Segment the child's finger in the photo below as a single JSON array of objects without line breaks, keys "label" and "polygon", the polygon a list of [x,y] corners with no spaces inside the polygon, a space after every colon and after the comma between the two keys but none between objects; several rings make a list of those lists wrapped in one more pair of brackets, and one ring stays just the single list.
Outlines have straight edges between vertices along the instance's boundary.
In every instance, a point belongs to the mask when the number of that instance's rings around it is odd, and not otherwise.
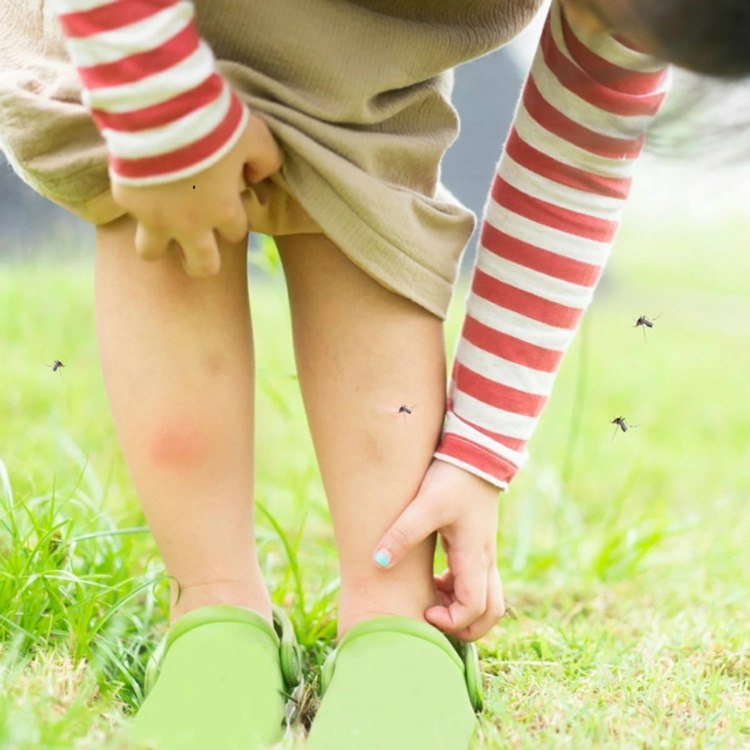
[{"label": "child's finger", "polygon": [[192,237],[189,243],[181,242],[184,257],[183,262],[186,272],[194,278],[203,278],[217,274],[220,267],[220,256],[213,231],[209,230],[199,237]]},{"label": "child's finger", "polygon": [[156,260],[164,255],[169,246],[169,238],[159,233],[152,231],[138,221],[134,240],[136,253],[141,259],[149,261]]},{"label": "child's finger", "polygon": [[454,633],[459,632],[466,628],[479,618],[486,610],[487,602],[488,570],[485,564],[472,555],[463,558],[459,557],[454,563],[454,583],[453,592],[454,600],[449,607],[432,607],[426,610],[425,616],[431,623],[445,632]]},{"label": "child's finger", "polygon": [[486,609],[480,617],[463,630],[455,633],[456,638],[466,641],[474,641],[484,636],[498,623],[505,613],[505,608],[501,582],[494,563],[488,571],[488,585]]},{"label": "child's finger", "polygon": [[443,525],[443,519],[436,516],[436,511],[433,505],[417,496],[405,509],[388,530],[377,546],[373,556],[374,561],[379,567],[391,569],[415,547]]},{"label": "child's finger", "polygon": [[245,156],[244,177],[247,184],[254,184],[265,179],[279,170],[282,163],[281,152],[278,145],[264,121],[255,114],[251,114],[246,130],[243,136],[247,145]]},{"label": "child's finger", "polygon": [[450,594],[440,590],[437,591],[439,601],[441,606],[447,608],[449,607],[453,600]]},{"label": "child's finger", "polygon": [[439,601],[441,606],[446,608],[449,607],[453,600],[453,576],[449,569],[446,569],[442,574],[433,577]]},{"label": "child's finger", "polygon": [[217,225],[216,230],[220,235],[228,241],[234,243],[242,242],[248,232],[248,223],[247,214],[238,193],[236,202],[231,215],[219,224]]},{"label": "child's finger", "polygon": [[438,591],[449,593],[453,591],[454,584],[453,575],[450,569],[446,569],[442,574],[434,576],[434,582]]}]

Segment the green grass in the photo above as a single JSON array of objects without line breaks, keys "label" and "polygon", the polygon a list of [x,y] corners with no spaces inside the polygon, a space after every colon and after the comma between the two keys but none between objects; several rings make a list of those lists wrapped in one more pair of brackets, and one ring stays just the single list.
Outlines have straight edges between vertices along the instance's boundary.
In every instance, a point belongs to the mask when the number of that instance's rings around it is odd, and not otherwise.
[{"label": "green grass", "polygon": [[[652,747],[738,748],[750,746],[750,585],[750,405],[746,381],[750,372],[750,258],[746,225],[710,230],[691,229],[655,232],[627,226],[583,331],[563,365],[555,392],[532,446],[532,459],[501,503],[500,568],[512,614],[481,643],[487,700],[479,748]],[[122,748],[122,717],[138,706],[146,657],[166,625],[168,582],[125,472],[107,409],[92,334],[91,265],[0,265],[0,748]],[[336,561],[332,532],[294,377],[284,295],[278,284],[259,279],[252,286],[259,368],[258,544],[262,565],[275,599],[287,606],[304,646],[310,687],[302,713],[308,719],[314,709],[317,671],[335,631]],[[633,322],[641,315],[660,316],[646,341]],[[638,427],[615,435],[610,419],[621,414]],[[459,322],[454,314],[448,331],[452,342]],[[47,365],[57,358],[66,365],[55,373]]]}]

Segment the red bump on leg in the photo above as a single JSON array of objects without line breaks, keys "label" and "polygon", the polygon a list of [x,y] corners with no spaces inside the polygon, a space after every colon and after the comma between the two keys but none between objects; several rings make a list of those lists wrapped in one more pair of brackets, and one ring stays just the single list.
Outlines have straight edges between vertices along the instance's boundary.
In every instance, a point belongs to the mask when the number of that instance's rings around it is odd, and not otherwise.
[{"label": "red bump on leg", "polygon": [[164,469],[183,469],[194,466],[206,456],[208,444],[205,433],[194,423],[185,421],[165,424],[157,429],[150,443],[149,450],[149,456],[153,464]]}]

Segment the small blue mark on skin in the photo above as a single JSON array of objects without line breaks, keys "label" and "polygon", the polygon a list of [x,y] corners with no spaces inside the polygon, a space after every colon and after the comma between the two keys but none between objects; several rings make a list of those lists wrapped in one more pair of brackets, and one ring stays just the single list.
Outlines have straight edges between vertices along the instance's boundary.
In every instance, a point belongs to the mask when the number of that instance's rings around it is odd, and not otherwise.
[{"label": "small blue mark on skin", "polygon": [[385,568],[389,566],[390,560],[390,554],[386,550],[382,549],[377,551],[374,555],[374,560],[380,567]]}]

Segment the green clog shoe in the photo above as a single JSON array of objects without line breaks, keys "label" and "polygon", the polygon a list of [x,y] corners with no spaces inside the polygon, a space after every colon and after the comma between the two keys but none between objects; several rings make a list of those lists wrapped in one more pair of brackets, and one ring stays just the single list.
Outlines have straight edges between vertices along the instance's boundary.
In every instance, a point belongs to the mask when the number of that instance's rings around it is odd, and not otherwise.
[{"label": "green clog shoe", "polygon": [[223,750],[264,750],[282,739],[286,700],[302,683],[300,651],[291,625],[281,609],[273,608],[274,628],[255,611],[231,605],[211,605],[194,610],[179,619],[170,629],[150,660],[145,679],[146,698],[131,725],[130,736],[136,747],[158,750],[204,750],[217,747]]},{"label": "green clog shoe", "polygon": [[483,702],[478,659],[475,645],[449,638],[428,623],[398,616],[381,616],[358,623],[345,634],[337,648],[326,660],[321,677],[323,696],[308,738],[307,750],[466,750],[469,746],[477,723],[475,713],[481,711]]}]

